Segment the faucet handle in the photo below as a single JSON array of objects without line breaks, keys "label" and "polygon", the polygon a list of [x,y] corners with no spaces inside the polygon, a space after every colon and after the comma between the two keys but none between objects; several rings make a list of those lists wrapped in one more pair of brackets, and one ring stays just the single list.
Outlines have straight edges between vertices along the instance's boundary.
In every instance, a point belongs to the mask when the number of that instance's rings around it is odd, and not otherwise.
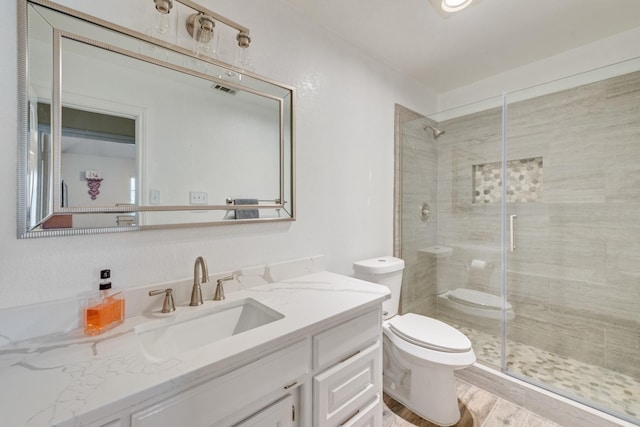
[{"label": "faucet handle", "polygon": [[213,300],[216,301],[224,300],[225,298],[223,284],[223,282],[235,279],[233,274],[231,275],[217,280],[217,284]]},{"label": "faucet handle", "polygon": [[164,293],[165,295],[162,308],[161,313],[169,313],[175,311],[175,306],[173,297],[172,292],[173,292],[172,288],[163,289],[153,290],[149,291],[149,296],[153,296],[158,295]]}]

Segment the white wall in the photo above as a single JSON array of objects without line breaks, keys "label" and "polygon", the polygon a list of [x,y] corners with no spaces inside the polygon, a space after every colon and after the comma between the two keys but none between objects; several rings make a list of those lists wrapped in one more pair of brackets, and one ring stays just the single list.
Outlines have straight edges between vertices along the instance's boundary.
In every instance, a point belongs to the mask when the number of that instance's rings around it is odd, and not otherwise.
[{"label": "white wall", "polygon": [[[0,307],[9,307],[72,296],[94,288],[100,268],[110,267],[115,286],[127,287],[187,277],[191,274],[194,260],[199,254],[205,257],[212,272],[320,253],[328,254],[330,270],[349,274],[353,260],[392,253],[394,103],[399,103],[419,112],[435,111],[435,97],[404,77],[360,55],[348,45],[309,22],[279,1],[247,0],[201,0],[202,4],[249,27],[253,37],[252,48],[256,72],[297,87],[297,221],[292,223],[242,225],[26,240],[16,239],[17,73],[16,16],[15,7],[4,8],[0,13],[0,158],[0,194],[4,200],[0,209]],[[67,0],[63,4],[84,8],[88,12],[110,14],[135,20],[141,4],[147,5],[151,0],[113,0],[106,2]]]},{"label": "white wall", "polygon": [[[130,186],[130,178],[136,175],[136,164],[133,158],[110,157],[102,155],[95,155],[63,152],[61,163],[61,178],[67,186],[68,192],[68,206],[81,207],[115,206],[119,204],[125,204],[130,202],[131,193]],[[75,215],[73,219],[73,226],[79,228],[102,227],[112,227],[117,225],[117,214],[110,215]],[[99,188],[100,193],[93,200],[88,192],[89,188],[85,176],[86,170],[99,170],[103,179]],[[117,144],[117,143],[92,140],[84,140],[83,144]]]},{"label": "white wall", "polygon": [[[618,67],[607,66],[640,57],[640,28],[636,28],[560,54],[517,68],[501,73],[466,86],[457,88],[438,95],[438,112],[454,109],[459,109],[452,116],[458,116],[500,105],[499,97],[505,92],[514,92],[562,79],[556,86],[546,85],[544,93],[538,93],[534,90],[527,91],[532,97],[588,83],[639,69],[638,64],[633,64],[629,67],[622,64]],[[579,75],[602,67],[608,67],[601,75],[597,73],[588,73],[588,75]],[[477,108],[463,109],[458,108],[473,103],[478,103]],[[607,74],[612,70],[618,70],[617,74]],[[494,98],[483,104],[478,101]],[[448,116],[440,114],[443,121]],[[570,76],[576,76],[571,79],[564,79]]]}]

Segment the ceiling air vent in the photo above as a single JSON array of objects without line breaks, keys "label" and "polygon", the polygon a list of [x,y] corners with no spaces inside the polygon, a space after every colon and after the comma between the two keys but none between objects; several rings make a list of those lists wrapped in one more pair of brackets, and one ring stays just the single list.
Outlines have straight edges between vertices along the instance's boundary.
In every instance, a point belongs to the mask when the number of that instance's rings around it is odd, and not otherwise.
[{"label": "ceiling air vent", "polygon": [[229,94],[234,95],[236,94],[237,90],[230,88],[220,84],[215,84],[211,86],[213,87],[212,88]]}]

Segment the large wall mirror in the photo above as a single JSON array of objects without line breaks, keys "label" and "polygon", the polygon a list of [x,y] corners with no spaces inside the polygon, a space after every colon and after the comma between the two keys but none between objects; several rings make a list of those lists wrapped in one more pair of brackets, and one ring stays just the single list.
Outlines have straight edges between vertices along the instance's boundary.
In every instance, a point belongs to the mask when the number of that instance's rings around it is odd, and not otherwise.
[{"label": "large wall mirror", "polygon": [[20,43],[21,80],[20,84],[21,130],[19,145],[18,236],[24,238],[139,230],[168,227],[231,224],[266,221],[289,221],[295,219],[294,176],[293,88],[208,58],[199,57],[188,50],[43,0],[19,0],[22,35]]}]

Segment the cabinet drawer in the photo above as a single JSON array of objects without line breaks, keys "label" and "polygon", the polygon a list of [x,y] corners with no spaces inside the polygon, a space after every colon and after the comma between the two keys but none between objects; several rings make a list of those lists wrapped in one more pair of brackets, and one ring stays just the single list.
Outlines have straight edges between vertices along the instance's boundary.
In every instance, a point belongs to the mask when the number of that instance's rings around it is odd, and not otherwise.
[{"label": "cabinet drawer", "polygon": [[352,355],[357,351],[362,349],[380,339],[381,329],[381,313],[379,309],[364,314],[356,318],[323,332],[318,334],[313,337],[314,356],[314,369],[324,368],[339,362]]},{"label": "cabinet drawer", "polygon": [[313,385],[314,393],[314,411],[317,426],[334,426],[344,422],[360,410],[381,391],[381,366],[380,341],[376,343],[349,359],[337,365],[314,377]]},{"label": "cabinet drawer", "polygon": [[382,427],[382,405],[380,396],[378,394],[366,407],[359,411],[352,417],[345,422],[339,425],[339,427]]},{"label": "cabinet drawer", "polygon": [[248,404],[272,393],[284,392],[286,387],[296,381],[302,381],[309,370],[309,340],[303,340],[213,380],[195,387],[132,415],[131,427],[149,427],[174,426],[207,427],[217,425],[216,422],[240,411]]}]

